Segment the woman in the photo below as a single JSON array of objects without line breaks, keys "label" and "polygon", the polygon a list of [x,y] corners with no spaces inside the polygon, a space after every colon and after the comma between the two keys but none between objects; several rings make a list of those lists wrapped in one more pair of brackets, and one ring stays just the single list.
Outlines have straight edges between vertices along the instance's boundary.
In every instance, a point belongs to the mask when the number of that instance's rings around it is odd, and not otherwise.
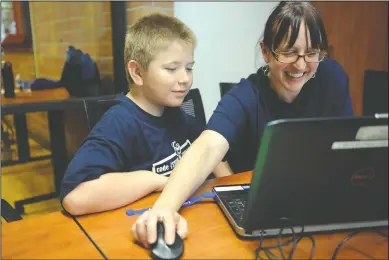
[{"label": "woman", "polygon": [[266,23],[263,38],[260,42],[263,57],[266,63],[258,72],[241,81],[223,97],[209,121],[206,129],[187,151],[172,173],[164,190],[152,209],[140,216],[132,228],[135,238],[146,246],[156,241],[156,224],[158,220],[164,222],[165,228],[165,239],[168,244],[174,243],[174,237],[176,230],[181,237],[185,237],[187,232],[187,223],[177,212],[185,200],[201,185],[208,175],[223,158],[227,158],[234,172],[241,172],[253,168],[262,133],[267,122],[281,118],[353,116],[353,111],[349,94],[348,78],[342,67],[335,61],[325,57],[328,46],[327,38],[322,20],[316,9],[308,2],[281,2],[272,12]]}]

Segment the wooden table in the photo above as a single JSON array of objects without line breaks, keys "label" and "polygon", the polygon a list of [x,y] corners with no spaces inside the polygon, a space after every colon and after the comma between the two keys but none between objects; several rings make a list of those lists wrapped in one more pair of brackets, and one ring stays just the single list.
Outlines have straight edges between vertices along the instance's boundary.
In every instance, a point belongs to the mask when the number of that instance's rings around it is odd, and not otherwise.
[{"label": "wooden table", "polygon": [[24,209],[23,205],[53,198],[58,196],[61,182],[69,162],[66,145],[64,119],[64,111],[74,109],[84,112],[84,100],[89,100],[112,99],[116,95],[110,95],[87,97],[71,97],[66,89],[62,88],[39,90],[34,90],[30,92],[17,92],[15,98],[5,98],[2,94],[2,116],[9,114],[13,114],[15,119],[15,125],[18,144],[19,162],[25,162],[30,161],[28,141],[28,135],[25,114],[32,112],[47,112],[48,117],[51,151],[51,156],[54,173],[54,180],[55,192],[38,196],[15,202],[15,207],[19,213],[23,213]]},{"label": "wooden table", "polygon": [[45,215],[8,223],[1,222],[2,232],[2,241],[1,258],[4,259],[93,259],[104,259],[84,233],[76,224],[73,219],[65,215],[61,212],[56,212]]},{"label": "wooden table", "polygon": [[[185,251],[182,259],[253,259],[255,250],[259,246],[259,241],[245,241],[238,239],[219,208],[212,200],[205,201],[181,210],[181,214],[187,219],[189,227],[189,234],[185,242]],[[128,217],[125,212],[127,208],[139,209],[152,206],[159,194],[152,194],[126,207],[108,212],[79,217],[79,221],[86,231],[109,259],[143,259],[150,258],[149,251],[134,243],[130,228],[139,216]],[[386,239],[373,233],[364,232],[351,239],[338,254],[338,259],[355,259],[368,257],[355,251],[360,250],[376,258],[387,259],[388,251],[388,243]],[[315,259],[329,259],[338,244],[348,233],[315,235],[316,248]],[[197,193],[211,190],[212,185],[221,184],[250,183],[251,173],[247,172],[223,178],[211,180],[202,186]],[[307,238],[299,243],[293,259],[309,258],[311,243]],[[276,244],[275,239],[266,239],[265,245]],[[284,250],[289,253],[290,246]]]},{"label": "wooden table", "polygon": [[18,91],[20,92],[15,92],[15,97],[13,98],[5,98],[3,94],[3,92],[1,96],[1,105],[19,104],[17,105],[24,104],[42,102],[55,101],[68,99],[70,96],[66,88],[61,87],[61,88],[50,89],[40,90],[35,90],[28,92]]},{"label": "wooden table", "polygon": [[14,122],[16,133],[18,156],[18,160],[10,162],[1,162],[5,165],[28,162],[43,159],[47,159],[47,156],[31,158],[30,153],[26,115],[26,113],[43,111],[47,112],[49,127],[51,152],[51,156],[54,173],[55,186],[56,190],[52,193],[33,197],[15,202],[15,206],[21,215],[24,211],[24,205],[27,204],[53,198],[58,196],[60,183],[68,164],[63,117],[63,107],[61,104],[66,100],[71,100],[70,96],[66,88],[61,88],[38,90],[34,90],[30,92],[17,92],[14,98],[6,98],[2,95],[1,100],[2,116],[9,114],[14,115]]},{"label": "wooden table", "polygon": [[[27,126],[26,117],[25,113],[30,112],[37,112],[33,109],[34,110],[29,109],[30,104],[38,104],[50,101],[57,100],[64,100],[70,98],[68,91],[64,88],[55,88],[57,89],[37,90],[31,91],[29,92],[15,91],[15,98],[5,98],[4,94],[2,93],[1,97],[2,115],[9,114],[13,114],[17,140],[18,155],[19,159],[18,162],[24,162],[34,160],[30,155],[28,140],[28,133]],[[24,109],[21,111],[15,111],[16,107],[18,109]],[[6,165],[9,162],[2,162]]]}]

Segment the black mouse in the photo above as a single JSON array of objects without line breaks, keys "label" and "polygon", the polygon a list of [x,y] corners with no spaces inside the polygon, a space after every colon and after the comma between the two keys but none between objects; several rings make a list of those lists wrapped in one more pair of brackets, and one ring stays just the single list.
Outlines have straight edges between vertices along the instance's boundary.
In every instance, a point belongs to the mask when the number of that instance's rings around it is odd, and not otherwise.
[{"label": "black mouse", "polygon": [[159,222],[157,224],[157,239],[155,243],[150,246],[152,259],[158,260],[162,260],[179,259],[181,256],[184,250],[184,243],[182,238],[176,233],[175,240],[175,241],[171,246],[167,245],[164,239],[164,227],[163,223]]}]

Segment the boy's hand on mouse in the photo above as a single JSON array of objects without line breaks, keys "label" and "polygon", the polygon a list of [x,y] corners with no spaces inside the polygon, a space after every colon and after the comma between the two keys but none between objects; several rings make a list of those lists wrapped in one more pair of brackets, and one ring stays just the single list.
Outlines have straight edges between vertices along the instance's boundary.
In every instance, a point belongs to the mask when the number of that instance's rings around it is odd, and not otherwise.
[{"label": "boy's hand on mouse", "polygon": [[157,222],[163,222],[165,231],[165,240],[168,245],[173,244],[175,239],[175,233],[177,232],[180,237],[184,239],[187,235],[188,231],[187,221],[177,213],[171,210],[165,208],[161,208],[157,209],[154,208],[150,210],[143,213],[132,226],[132,231],[135,238],[143,244],[148,249],[149,245],[155,243],[157,238]]}]

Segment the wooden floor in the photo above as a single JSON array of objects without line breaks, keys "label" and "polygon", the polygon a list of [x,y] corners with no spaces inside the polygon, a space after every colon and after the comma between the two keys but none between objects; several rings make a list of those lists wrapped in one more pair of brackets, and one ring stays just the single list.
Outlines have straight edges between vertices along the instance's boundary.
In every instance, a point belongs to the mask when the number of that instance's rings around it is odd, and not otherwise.
[{"label": "wooden floor", "polygon": [[[54,176],[50,158],[44,160],[1,167],[1,180],[2,198],[8,201],[13,207],[15,201],[27,198],[34,196],[46,194],[54,191]],[[25,213],[22,218],[26,218],[55,211],[62,210],[58,199],[47,200],[47,201],[30,204],[25,206]],[[36,157],[34,156],[50,155],[51,151],[47,149],[47,143],[42,144],[42,142],[38,143],[36,139],[29,138],[31,156]],[[16,148],[16,144],[12,144],[10,149],[2,149],[1,154],[2,161],[6,159],[17,159]],[[36,120],[34,126],[37,126]]]}]

